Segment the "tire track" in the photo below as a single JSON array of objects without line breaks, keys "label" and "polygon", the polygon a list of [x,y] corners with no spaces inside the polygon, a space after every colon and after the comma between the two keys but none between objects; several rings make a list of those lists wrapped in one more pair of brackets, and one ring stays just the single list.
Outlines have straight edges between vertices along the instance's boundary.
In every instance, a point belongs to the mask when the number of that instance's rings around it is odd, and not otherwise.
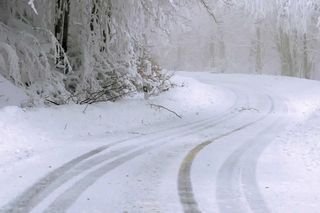
[{"label": "tire track", "polygon": [[81,195],[84,191],[92,185],[99,179],[107,173],[129,161],[153,149],[153,145],[148,147],[144,147],[140,149],[126,155],[118,158],[89,173],[78,181],[70,188],[68,189],[53,202],[49,206],[43,213],[61,213],[66,211]]},{"label": "tire track", "polygon": [[[156,143],[151,147],[149,147],[147,151],[141,152],[139,151],[135,152],[134,157],[121,157],[111,162],[107,163],[101,168],[99,168],[82,178],[63,193],[52,203],[50,205],[45,211],[47,213],[53,213],[64,212],[80,197],[82,193],[92,185],[99,179],[104,175],[114,169],[135,158],[140,156],[153,149],[166,144],[170,142],[164,142],[158,141],[160,142]],[[212,124],[201,129],[206,129],[211,128],[239,115],[241,113],[228,117],[214,124]],[[177,137],[190,135],[195,133],[199,131],[199,129],[195,129],[187,133],[183,133],[183,135],[175,136]],[[129,153],[128,156],[132,156]]]},{"label": "tire track", "polygon": [[[271,212],[265,202],[261,193],[259,189],[256,170],[258,161],[257,160],[262,153],[274,138],[279,133],[287,126],[288,120],[280,117],[276,122],[268,127],[269,131],[267,132],[273,132],[273,135],[263,134],[263,138],[260,138],[260,143],[254,143],[254,141],[249,142],[252,144],[251,149],[247,149],[247,153],[244,154],[244,158],[241,162],[241,183],[246,200],[249,205],[250,209],[254,212]],[[283,108],[283,112],[288,113],[288,105],[287,102]]]},{"label": "tire track", "polygon": [[[63,212],[67,210],[78,198],[84,191],[97,181],[100,177],[106,173],[111,171],[112,170],[100,169],[96,169],[100,171],[100,172],[96,171],[101,175],[97,176],[96,175],[94,171],[83,178],[62,194],[53,202],[45,212]],[[182,133],[181,135],[174,136],[177,137],[182,137],[193,134],[198,131],[201,130],[210,128],[230,119],[231,118],[235,117],[237,115],[234,115],[212,125],[204,127],[201,129],[193,129],[193,130],[186,133]],[[111,162],[106,164],[102,167],[108,167],[112,164],[112,169],[114,169],[119,166],[133,159],[133,158],[124,158],[127,160],[119,162],[116,166],[115,162]],[[164,142],[160,143],[154,142],[156,143],[152,149],[166,144],[169,142]],[[145,153],[146,152],[142,152],[134,156],[134,158],[135,158]],[[84,187],[79,187],[82,183]],[[105,172],[104,174],[100,173],[101,171]],[[86,182],[90,182],[90,184],[86,184]],[[88,179],[89,181],[85,180]]]},{"label": "tire track", "polygon": [[[112,170],[107,170],[103,169],[103,168],[108,167],[109,167],[111,164],[113,169],[133,159],[133,158],[131,158],[127,159],[127,160],[119,162],[117,166],[114,162],[112,162],[105,164],[102,169],[99,169],[95,172],[92,172],[84,177],[78,182],[59,196],[45,211],[48,212],[63,212],[67,210],[78,198],[84,191],[97,181],[100,177],[106,173],[111,171]],[[201,129],[207,129],[222,123],[238,115],[237,113],[236,115],[226,116],[224,116],[225,118],[221,120],[214,124],[209,125],[202,128]],[[179,137],[189,135],[199,131],[200,129],[192,129],[191,131],[183,133],[180,135],[175,135],[175,137]],[[160,144],[154,144],[153,148],[161,146],[169,142],[162,143]],[[140,155],[145,154],[145,152],[144,152],[137,154],[134,158],[135,158],[139,156]],[[98,172],[100,175],[97,177],[95,173]],[[82,185],[83,183],[82,187],[79,187],[80,182]],[[86,182],[90,182],[90,184],[86,184]],[[163,141],[163,137],[161,140]],[[171,137],[173,136],[168,136]]]},{"label": "tire track", "polygon": [[[256,174],[256,167],[257,159],[265,148],[279,132],[281,132],[286,125],[287,122],[280,116],[269,124],[261,131],[257,133],[255,137],[245,142],[236,149],[226,160],[219,170],[217,178],[217,188],[216,192],[220,210],[221,212],[232,213],[236,208],[238,212],[248,212],[247,206],[242,205],[245,203],[249,204],[249,208],[254,212],[270,212],[261,194],[257,183]],[[272,111],[287,113],[289,111],[286,104],[277,110],[273,109]],[[274,104],[275,107],[280,104]]]},{"label": "tire track", "polygon": [[[84,154],[78,157],[77,157],[58,168],[39,180],[39,181],[30,188],[33,190],[28,190],[18,197],[17,197],[15,201],[3,207],[0,211],[1,212],[13,213],[18,212],[25,212],[24,207],[28,205],[26,204],[32,203],[35,196],[46,188],[48,183],[56,180],[66,171],[77,165],[81,162],[87,159],[96,154],[100,153],[106,149],[110,147],[111,146],[105,145],[107,146],[102,146],[98,148]],[[29,208],[26,210],[29,211]]]},{"label": "tire track", "polygon": [[[108,145],[101,146],[70,161],[58,168],[42,178],[14,200],[8,204],[3,207],[0,212],[9,213],[29,212],[37,205],[49,195],[54,190],[61,186],[67,178],[61,178],[64,174],[84,161],[101,153],[112,147],[121,143],[127,142],[132,140],[146,137],[146,135],[142,135],[131,138],[121,140]],[[200,128],[204,129],[208,128],[207,123],[212,122],[212,119],[219,120],[224,118],[230,116],[230,112],[227,111],[224,115],[202,120],[201,121],[190,124],[185,124],[174,128],[157,131],[156,133],[153,132],[148,134],[147,136],[156,134],[170,132],[184,127],[191,128],[192,126],[193,131],[186,132],[182,135],[188,135],[200,130],[194,128]],[[70,172],[73,174],[72,176],[68,175],[69,179],[83,172],[83,170],[80,172]],[[228,110],[230,110],[238,104],[239,98],[238,94],[236,101]],[[96,161],[95,165],[101,163],[109,159],[111,159],[105,155],[103,160],[98,163]],[[155,135],[154,137],[156,140],[159,136]],[[168,135],[170,136],[165,137],[172,137],[172,135]],[[90,164],[91,166],[95,166],[94,165]],[[151,139],[145,138],[149,140]]]},{"label": "tire track", "polygon": [[[10,212],[14,213],[23,212],[29,212],[39,203],[53,191],[62,185],[67,181],[73,177],[88,169],[95,163],[103,162],[111,159],[115,157],[132,149],[134,146],[125,147],[99,156],[96,158],[90,159],[82,165],[76,165],[68,170],[67,172],[62,170],[62,166],[57,173],[53,173],[40,180],[37,185],[25,194],[22,194],[26,197],[19,199],[20,202],[18,202],[13,205],[4,208],[1,212]],[[47,181],[51,181],[49,185]]]},{"label": "tire track", "polygon": [[[268,140],[271,138],[267,133],[277,124],[278,119],[274,121],[263,130],[258,133],[253,139],[246,141],[230,154],[224,162],[218,172],[217,179],[217,184],[216,193],[220,211],[226,213],[233,213],[235,208],[239,212],[247,212],[246,206],[242,204],[247,202],[242,195],[242,191],[240,186],[241,176],[242,169],[240,165],[246,153],[254,146],[258,146],[261,141]],[[256,199],[261,201],[260,204],[260,208],[262,212],[268,212],[267,207],[263,201],[263,199],[257,190],[251,189],[255,191]],[[255,142],[258,138],[259,144]],[[271,111],[275,111],[274,107]]]},{"label": "tire track", "polygon": [[[249,142],[247,148],[238,159],[238,164],[241,165],[235,167],[237,171],[235,175],[237,175],[239,181],[237,186],[233,185],[235,189],[235,187],[241,187],[241,189],[237,189],[243,193],[245,201],[253,212],[266,213],[271,212],[268,206],[264,200],[259,188],[256,176],[256,172],[257,160],[267,145],[275,138],[277,134],[268,135],[267,133],[274,132],[272,133],[281,132],[286,124],[283,120],[279,120],[267,127],[265,131],[260,132],[259,143],[257,144],[254,139]],[[232,200],[239,210],[241,203],[236,203],[234,197]],[[228,186],[232,186],[230,182]]]},{"label": "tire track", "polygon": [[213,138],[198,145],[191,150],[186,156],[183,160],[179,170],[178,177],[178,192],[179,196],[184,212],[189,213],[196,213],[201,212],[196,201],[193,193],[193,189],[191,179],[191,168],[194,161],[198,154],[206,147],[216,141],[227,136],[244,129],[257,123],[263,120],[269,116],[273,112],[274,108],[274,104],[273,99],[269,96],[267,96],[270,101],[270,108],[267,114],[255,120],[241,126],[225,133]]}]

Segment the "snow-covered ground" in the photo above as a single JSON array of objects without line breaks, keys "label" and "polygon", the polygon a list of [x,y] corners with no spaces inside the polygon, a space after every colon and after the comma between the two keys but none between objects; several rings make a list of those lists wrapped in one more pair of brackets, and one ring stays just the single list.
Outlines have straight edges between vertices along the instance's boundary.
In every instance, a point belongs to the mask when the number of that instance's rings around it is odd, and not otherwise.
[{"label": "snow-covered ground", "polygon": [[[316,189],[320,188],[320,139],[320,94],[320,82],[281,77],[264,76],[183,72],[178,72],[173,80],[177,86],[171,90],[147,101],[139,95],[114,103],[102,103],[86,107],[76,105],[23,109],[17,106],[27,98],[18,90],[12,87],[6,94],[13,102],[3,101],[9,99],[0,99],[0,162],[0,212],[95,212],[251,212],[317,212],[320,207],[320,197]],[[167,110],[153,105],[160,105],[178,114],[182,119]],[[15,89],[14,95],[20,94],[18,99],[10,95]]]},{"label": "snow-covered ground", "polygon": [[21,106],[21,104],[23,104],[28,101],[29,98],[28,98],[24,92],[17,88],[11,83],[0,75],[0,108],[7,106]]}]

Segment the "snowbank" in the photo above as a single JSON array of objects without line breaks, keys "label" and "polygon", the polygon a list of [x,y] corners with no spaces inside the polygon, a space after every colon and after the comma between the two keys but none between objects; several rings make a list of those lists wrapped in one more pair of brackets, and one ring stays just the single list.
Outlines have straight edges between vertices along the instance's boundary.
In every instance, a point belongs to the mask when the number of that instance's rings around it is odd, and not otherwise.
[{"label": "snowbank", "polygon": [[212,83],[221,81],[230,83],[231,84],[234,82],[241,82],[245,85],[250,85],[254,88],[264,91],[287,100],[289,107],[289,112],[297,119],[306,119],[314,112],[320,107],[320,96],[317,92],[320,88],[320,82],[313,80],[309,80],[291,77],[264,75],[231,74],[226,74],[206,73],[200,72],[196,73],[192,72],[181,72],[182,76],[192,77],[206,83]]},{"label": "snowbank", "polygon": [[[85,143],[93,143],[100,140],[106,140],[105,138],[132,136],[146,133],[154,128],[161,126],[168,128],[168,123],[174,125],[186,122],[192,122],[194,119],[205,118],[207,113],[218,112],[225,109],[233,100],[233,94],[224,91],[220,88],[204,84],[190,78],[177,76],[172,79],[177,86],[169,91],[146,101],[141,94],[113,103],[103,103],[86,106],[82,105],[70,105],[54,107],[44,107],[25,110],[18,107],[7,107],[0,109],[0,151],[1,161],[0,166],[9,161],[29,158],[33,153],[42,150],[49,150],[63,143],[63,145]],[[152,106],[149,104],[161,105],[175,112],[183,118],[181,119],[174,114],[164,109]],[[15,91],[10,89],[9,87],[7,91]]]},{"label": "snowbank", "polygon": [[10,82],[4,78],[0,75],[0,109],[1,107],[10,106],[19,106],[22,104],[21,103],[25,102],[29,99],[25,93],[20,89],[15,86]]},{"label": "snowbank", "polygon": [[320,135],[320,111],[318,110],[308,119],[301,123],[295,125],[286,132],[278,137],[265,151],[261,157],[259,162],[257,171],[260,187],[265,199],[271,208],[271,212],[287,212],[289,208],[293,213],[304,212],[315,213],[319,211],[320,197],[318,190],[320,187],[319,176],[320,178],[320,145],[319,141]]}]

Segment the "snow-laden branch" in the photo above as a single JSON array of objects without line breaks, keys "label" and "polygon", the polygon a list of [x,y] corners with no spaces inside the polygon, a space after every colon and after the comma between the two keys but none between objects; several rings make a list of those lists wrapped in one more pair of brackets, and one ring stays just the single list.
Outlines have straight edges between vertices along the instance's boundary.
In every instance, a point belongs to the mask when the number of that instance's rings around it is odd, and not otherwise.
[{"label": "snow-laden branch", "polygon": [[34,1],[36,0],[29,0],[28,5],[30,5],[30,6],[37,15],[38,15],[38,13],[34,4]]},{"label": "snow-laden branch", "polygon": [[213,12],[211,8],[209,7],[208,3],[204,0],[200,0],[200,2],[204,7],[206,9],[208,13],[213,19],[215,23],[218,23],[216,17]]},{"label": "snow-laden branch", "polygon": [[[222,7],[229,8],[238,9],[246,11],[253,18],[258,20],[267,18],[274,17],[277,23],[273,23],[279,25],[284,28],[290,28],[294,27],[298,31],[306,31],[307,26],[311,19],[320,19],[319,10],[320,4],[318,0],[297,0],[293,1],[289,0],[270,0],[266,1],[260,0],[230,0],[226,1],[222,0],[220,1],[213,1],[218,5]],[[200,0],[202,2],[206,0]]]}]

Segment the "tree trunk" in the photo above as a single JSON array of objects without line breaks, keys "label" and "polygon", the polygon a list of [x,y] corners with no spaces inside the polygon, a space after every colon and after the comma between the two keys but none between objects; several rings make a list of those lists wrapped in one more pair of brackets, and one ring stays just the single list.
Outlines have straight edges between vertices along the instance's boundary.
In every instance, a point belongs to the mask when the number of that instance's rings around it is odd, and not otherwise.
[{"label": "tree trunk", "polygon": [[311,79],[311,70],[312,66],[309,59],[308,48],[308,40],[307,33],[304,33],[303,36],[303,67],[304,77],[307,79]]},{"label": "tree trunk", "polygon": [[256,64],[255,69],[256,73],[257,73],[261,74],[262,70],[262,55],[261,38],[261,30],[259,26],[256,26]]},{"label": "tree trunk", "polygon": [[293,76],[292,71],[293,73],[293,63],[291,51],[291,45],[290,47],[291,41],[290,43],[290,38],[287,32],[284,32],[280,27],[279,31],[278,44],[278,50],[280,55],[281,63],[281,74],[287,76]]},{"label": "tree trunk", "polygon": [[59,41],[65,52],[67,52],[68,48],[68,36],[69,22],[70,4],[70,0],[56,0],[55,15],[56,13],[55,22],[55,31],[54,33],[58,41]]}]

